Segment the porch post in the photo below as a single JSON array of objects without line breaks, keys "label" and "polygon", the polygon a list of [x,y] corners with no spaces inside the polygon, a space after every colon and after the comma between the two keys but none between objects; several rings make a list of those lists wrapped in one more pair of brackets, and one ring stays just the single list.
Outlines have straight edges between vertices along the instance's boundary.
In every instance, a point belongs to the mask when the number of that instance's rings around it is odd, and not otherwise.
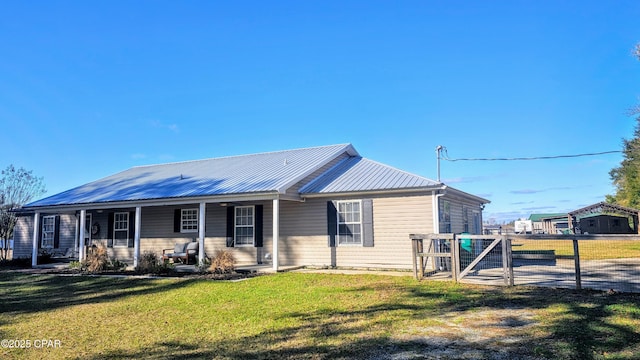
[{"label": "porch post", "polygon": [[137,205],[135,212],[135,216],[134,239],[134,252],[133,267],[137,269],[138,265],[140,256],[140,251],[141,217],[141,207]]},{"label": "porch post", "polygon": [[80,220],[78,215],[76,215],[75,233],[74,248],[74,254],[78,254],[79,248],[80,239],[79,232],[79,226]]},{"label": "porch post", "polygon": [[273,261],[273,268],[277,273],[279,266],[278,261],[279,253],[278,249],[279,235],[279,199],[273,199],[273,249],[273,253],[272,257]]},{"label": "porch post", "polygon": [[205,255],[204,247],[205,231],[206,207],[206,203],[202,201],[199,205],[199,221],[198,219],[199,228],[198,226],[199,238],[198,263],[202,265],[204,263]]},{"label": "porch post", "polygon": [[34,215],[34,226],[33,230],[32,247],[32,267],[33,267],[37,266],[38,246],[38,238],[40,219],[40,214],[41,213],[37,212]]},{"label": "porch post", "polygon": [[85,252],[86,246],[85,242],[86,220],[86,210],[82,209],[80,212],[79,235],[79,252],[78,250],[79,257],[79,261],[81,261],[85,260],[86,256]]}]

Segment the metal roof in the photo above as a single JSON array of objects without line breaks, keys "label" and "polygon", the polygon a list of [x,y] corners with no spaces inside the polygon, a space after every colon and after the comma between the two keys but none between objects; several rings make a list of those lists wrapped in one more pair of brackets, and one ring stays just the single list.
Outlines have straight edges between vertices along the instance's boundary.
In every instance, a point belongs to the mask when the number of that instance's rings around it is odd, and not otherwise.
[{"label": "metal roof", "polygon": [[36,208],[73,208],[82,204],[103,204],[139,201],[150,202],[179,202],[201,197],[219,197],[224,200],[230,197],[258,197],[282,194],[342,155],[348,156],[301,187],[298,193],[304,196],[356,192],[431,189],[446,189],[475,198],[484,204],[489,201],[448,187],[441,183],[361,157],[351,144],[334,145],[308,148],[165,164],[135,167],[107,177],[25,205],[23,209],[27,211]]},{"label": "metal roof", "polygon": [[603,202],[600,202],[595,204],[578,209],[573,211],[568,214],[574,216],[581,216],[593,214],[611,213],[622,214],[627,215],[638,216],[639,210],[633,208],[625,207],[620,205]]},{"label": "metal roof", "polygon": [[569,214],[565,213],[540,213],[538,214],[530,214],[529,220],[530,220],[534,222],[540,222],[544,220],[544,219],[561,218],[567,219]]},{"label": "metal roof", "polygon": [[402,189],[416,189],[430,187],[442,187],[441,183],[416,175],[358,156],[354,156],[346,159],[336,165],[322,175],[300,189],[300,194],[312,194],[335,193],[366,191],[395,190]]},{"label": "metal roof", "polygon": [[289,188],[345,152],[351,156],[359,156],[350,143],[326,146],[201,160],[166,164],[136,167],[46,198],[27,204],[25,208],[111,202],[237,194],[277,192],[284,193]]}]

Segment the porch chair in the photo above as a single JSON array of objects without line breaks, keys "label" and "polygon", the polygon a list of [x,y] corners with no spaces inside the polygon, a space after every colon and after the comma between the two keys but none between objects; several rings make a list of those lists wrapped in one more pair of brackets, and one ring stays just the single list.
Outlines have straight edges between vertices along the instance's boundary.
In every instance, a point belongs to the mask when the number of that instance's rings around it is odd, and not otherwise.
[{"label": "porch chair", "polygon": [[[173,249],[163,249],[162,257],[164,262],[167,262],[170,258],[174,262],[179,261],[187,265],[189,264],[189,259],[192,258],[195,263],[199,250],[199,242],[187,242],[185,243],[176,243]],[[168,251],[174,251],[172,252],[166,252]]]}]

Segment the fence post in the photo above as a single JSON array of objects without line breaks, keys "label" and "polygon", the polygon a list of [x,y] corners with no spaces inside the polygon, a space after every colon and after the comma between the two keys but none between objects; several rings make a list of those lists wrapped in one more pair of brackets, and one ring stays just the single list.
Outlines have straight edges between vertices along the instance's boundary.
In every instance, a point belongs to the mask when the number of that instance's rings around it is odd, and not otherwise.
[{"label": "fence post", "polygon": [[576,289],[579,290],[581,289],[581,276],[580,259],[578,241],[576,238],[573,238],[573,243],[574,257],[575,267]]},{"label": "fence post", "polygon": [[458,282],[458,277],[460,270],[460,263],[459,239],[455,233],[452,240],[451,255],[452,277],[455,282]]},{"label": "fence post", "polygon": [[507,257],[508,261],[509,281],[509,286],[514,286],[514,281],[515,281],[514,277],[513,264],[513,259],[512,244],[511,239],[505,237],[505,238],[507,245]]},{"label": "fence post", "polygon": [[418,278],[417,265],[417,245],[418,239],[414,238],[412,238],[412,244],[413,266],[414,278],[417,280],[421,280]]},{"label": "fence post", "polygon": [[417,244],[418,259],[420,260],[418,261],[419,267],[419,275],[420,279],[424,279],[424,258],[423,254],[424,250],[424,246],[423,241],[424,243],[424,238],[420,238]]},{"label": "fence post", "polygon": [[507,247],[506,238],[503,236],[501,236],[502,256],[503,272],[503,276],[505,285],[509,286],[509,269]]}]

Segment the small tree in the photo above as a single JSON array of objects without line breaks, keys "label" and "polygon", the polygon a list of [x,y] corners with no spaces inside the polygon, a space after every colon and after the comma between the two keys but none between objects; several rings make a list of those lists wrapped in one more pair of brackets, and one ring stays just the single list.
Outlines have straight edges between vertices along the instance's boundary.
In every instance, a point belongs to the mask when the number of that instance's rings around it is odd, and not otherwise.
[{"label": "small tree", "polygon": [[13,211],[24,205],[33,199],[42,195],[46,192],[43,178],[34,176],[32,171],[28,171],[23,168],[16,169],[13,165],[9,165],[6,169],[0,172],[0,239],[2,243],[0,250],[0,259],[5,260],[7,259],[9,247],[9,241],[13,236],[14,229],[16,222],[16,217]]}]

